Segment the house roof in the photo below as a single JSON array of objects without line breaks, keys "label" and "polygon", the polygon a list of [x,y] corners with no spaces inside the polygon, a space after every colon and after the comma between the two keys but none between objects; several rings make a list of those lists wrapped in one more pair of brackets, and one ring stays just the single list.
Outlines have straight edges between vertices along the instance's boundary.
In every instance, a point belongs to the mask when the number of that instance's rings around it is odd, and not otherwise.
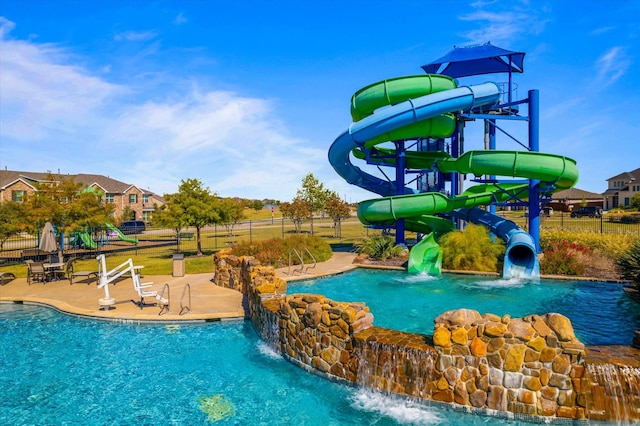
[{"label": "house roof", "polygon": [[630,172],[624,172],[622,173],[607,179],[607,181],[612,180],[618,180],[622,179],[626,181],[627,182],[634,180],[640,183],[640,168],[638,168]]},{"label": "house roof", "polygon": [[572,188],[560,191],[553,194],[552,200],[556,201],[568,199],[569,200],[583,200],[581,199],[590,200],[603,200],[603,194],[595,193],[587,191],[582,190],[577,188]]},{"label": "house roof", "polygon": [[[161,198],[154,193],[141,189],[134,185],[116,180],[102,175],[92,174],[86,174],[64,175],[52,174],[57,178],[72,178],[74,182],[79,183],[86,187],[91,186],[97,186],[106,193],[111,193],[118,194],[125,193],[129,188],[134,187],[138,188],[143,193],[153,195],[157,198]],[[19,171],[0,170],[0,188],[5,188],[18,180],[22,180],[31,185],[39,182],[46,181],[50,173],[46,173]]]}]

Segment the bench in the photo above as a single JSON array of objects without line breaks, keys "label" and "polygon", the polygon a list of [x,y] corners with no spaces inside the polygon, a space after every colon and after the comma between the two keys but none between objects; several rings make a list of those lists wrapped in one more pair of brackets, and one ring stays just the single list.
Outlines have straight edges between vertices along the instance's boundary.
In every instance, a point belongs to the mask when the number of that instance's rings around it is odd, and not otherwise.
[{"label": "bench", "polygon": [[193,238],[194,234],[193,232],[181,232],[178,234],[178,238],[181,239],[187,239],[191,240]]},{"label": "bench", "polygon": [[0,275],[0,285],[4,285],[5,283],[10,281],[16,279],[16,276],[11,272],[1,272]]}]

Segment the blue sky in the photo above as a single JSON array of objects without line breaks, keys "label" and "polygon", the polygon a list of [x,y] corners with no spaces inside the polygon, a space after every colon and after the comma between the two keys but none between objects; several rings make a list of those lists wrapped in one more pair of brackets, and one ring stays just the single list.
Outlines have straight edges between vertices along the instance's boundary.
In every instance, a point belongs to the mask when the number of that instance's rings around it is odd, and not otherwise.
[{"label": "blue sky", "polygon": [[[498,47],[525,52],[524,74],[515,75],[519,98],[533,88],[541,91],[540,150],[576,159],[581,175],[577,187],[592,192],[604,192],[609,177],[640,167],[639,69],[640,43],[640,1],[459,1],[336,1],[243,1],[3,0],[0,4],[0,168],[12,170],[103,174],[161,194],[175,192],[182,179],[195,178],[221,196],[291,200],[309,171],[350,202],[376,196],[344,182],[331,168],[326,156],[332,141],[350,125],[349,102],[354,91],[383,79],[423,73],[420,66],[446,54],[452,47],[490,42]],[[465,143],[466,150],[483,148],[481,124],[469,123]],[[461,85],[487,81],[506,82],[506,75],[496,74],[460,81]],[[520,149],[507,138],[498,137],[498,149]]]}]

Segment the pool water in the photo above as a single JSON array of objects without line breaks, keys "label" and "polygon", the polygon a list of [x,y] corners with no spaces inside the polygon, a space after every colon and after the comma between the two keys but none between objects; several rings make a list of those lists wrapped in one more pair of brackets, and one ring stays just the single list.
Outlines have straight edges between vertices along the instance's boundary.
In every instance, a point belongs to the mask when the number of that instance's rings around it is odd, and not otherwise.
[{"label": "pool water", "polygon": [[463,308],[475,309],[482,314],[489,313],[500,315],[509,314],[513,317],[521,317],[532,314],[561,313],[570,319],[577,337],[586,345],[631,345],[635,329],[640,326],[640,305],[627,297],[619,284],[597,282],[540,280],[540,282],[494,279],[486,277],[445,274],[439,277],[424,275],[409,275],[405,272],[367,269],[361,268],[354,271],[329,277],[288,283],[288,294],[301,293],[313,293],[322,294],[336,301],[365,302],[374,316],[374,325],[412,333],[433,334],[434,318],[449,310]]},{"label": "pool water", "polygon": [[211,323],[200,325],[136,325],[89,320],[68,316],[48,308],[16,304],[0,304],[0,425],[52,424],[59,425],[182,425],[206,424],[227,425],[479,425],[514,425],[522,422],[461,413],[441,405],[429,406],[328,381],[304,371],[281,358],[259,339],[249,322],[239,321]]}]

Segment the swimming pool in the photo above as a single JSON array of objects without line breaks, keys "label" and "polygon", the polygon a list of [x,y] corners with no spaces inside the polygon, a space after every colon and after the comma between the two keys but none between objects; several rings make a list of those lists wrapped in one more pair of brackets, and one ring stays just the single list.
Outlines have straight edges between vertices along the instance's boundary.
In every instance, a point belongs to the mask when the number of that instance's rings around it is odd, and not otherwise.
[{"label": "swimming pool", "polygon": [[472,415],[451,410],[444,405],[428,406],[331,382],[306,372],[284,360],[259,339],[249,322],[238,321],[190,325],[138,325],[86,320],[68,316],[47,308],[17,304],[0,304],[0,390],[0,424],[158,425],[163,424],[278,425],[484,425],[514,425],[522,422]]},{"label": "swimming pool", "polygon": [[563,314],[571,320],[577,337],[586,345],[630,345],[640,320],[640,306],[625,296],[621,285],[597,282],[540,280],[540,282],[495,279],[486,277],[447,274],[437,277],[422,275],[409,275],[405,272],[359,268],[354,271],[329,277],[288,283],[288,294],[301,293],[313,293],[322,294],[336,301],[365,302],[374,315],[374,325],[412,333],[433,334],[434,318],[448,310],[463,308],[475,309],[481,313],[508,314],[514,317],[555,312]]}]

